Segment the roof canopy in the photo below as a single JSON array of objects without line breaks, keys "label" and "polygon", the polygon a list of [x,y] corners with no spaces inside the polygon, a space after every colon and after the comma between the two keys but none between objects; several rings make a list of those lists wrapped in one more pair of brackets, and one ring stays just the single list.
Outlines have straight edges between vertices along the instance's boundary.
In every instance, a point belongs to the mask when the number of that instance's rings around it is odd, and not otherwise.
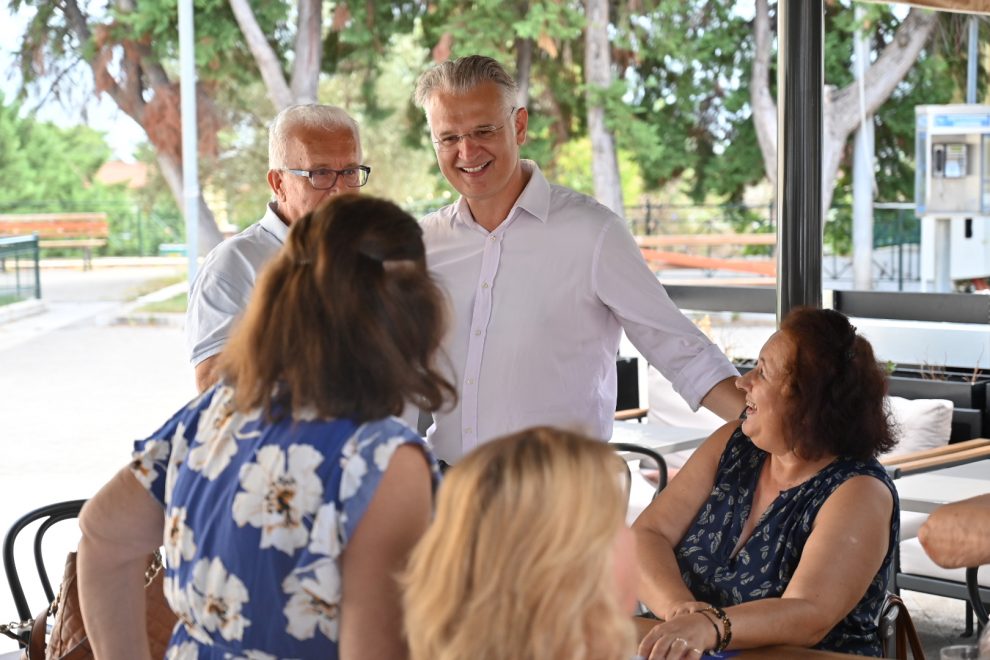
[{"label": "roof canopy", "polygon": [[[990,14],[990,0],[910,0],[906,2],[899,2],[902,4],[909,4],[944,11],[950,11],[966,13],[977,13]],[[872,2],[882,2],[887,5],[889,0],[866,0]]]}]

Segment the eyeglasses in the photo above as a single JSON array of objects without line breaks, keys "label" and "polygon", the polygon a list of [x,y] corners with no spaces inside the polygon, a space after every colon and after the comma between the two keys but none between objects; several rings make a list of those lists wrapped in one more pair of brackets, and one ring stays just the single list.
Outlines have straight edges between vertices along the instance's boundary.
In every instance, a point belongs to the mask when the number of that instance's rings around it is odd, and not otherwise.
[{"label": "eyeglasses", "polygon": [[[505,126],[505,124],[497,126],[490,125],[478,127],[472,130],[462,134],[456,134],[448,135],[432,140],[439,151],[449,151],[457,149],[462,140],[469,138],[474,142],[483,144],[492,140]],[[510,119],[517,108],[513,107],[509,111],[508,115]]]},{"label": "eyeglasses", "polygon": [[319,190],[327,190],[333,188],[339,177],[345,186],[351,188],[363,187],[367,182],[372,168],[362,165],[357,167],[340,170],[325,168],[310,170],[292,169],[286,168],[282,170],[309,179],[312,188]]}]

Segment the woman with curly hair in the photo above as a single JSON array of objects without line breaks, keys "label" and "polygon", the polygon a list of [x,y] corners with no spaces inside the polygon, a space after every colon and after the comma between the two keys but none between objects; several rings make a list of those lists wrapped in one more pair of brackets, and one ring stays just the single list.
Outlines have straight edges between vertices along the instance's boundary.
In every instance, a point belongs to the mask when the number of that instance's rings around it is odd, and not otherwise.
[{"label": "woman with curly hair", "polygon": [[622,460],[607,444],[563,431],[540,426],[492,441],[474,450],[449,471],[439,493],[436,519],[415,550],[405,577],[406,631],[413,660],[545,660],[553,657],[574,660],[629,660],[635,645],[631,614],[635,604],[635,558],[631,531],[625,526],[628,474]]},{"label": "woman with curly hair", "polygon": [[634,524],[641,560],[640,597],[663,621],[641,641],[640,652],[651,659],[699,657],[702,652],[785,644],[863,655],[881,656],[877,620],[884,598],[898,532],[898,503],[895,487],[875,457],[893,445],[884,398],[886,379],[869,344],[840,312],[804,308],[792,311],[762,349],[756,367],[738,380],[737,386],[745,393],[747,406],[743,420],[727,424],[710,437]]}]

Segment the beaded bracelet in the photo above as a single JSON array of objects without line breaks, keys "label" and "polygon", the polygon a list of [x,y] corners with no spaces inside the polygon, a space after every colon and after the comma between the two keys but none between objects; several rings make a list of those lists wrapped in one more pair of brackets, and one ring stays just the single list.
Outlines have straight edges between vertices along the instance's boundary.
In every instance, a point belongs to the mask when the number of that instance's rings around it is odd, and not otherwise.
[{"label": "beaded bracelet", "polygon": [[716,638],[715,645],[711,648],[718,649],[721,645],[722,638],[721,631],[718,625],[715,620],[706,613],[709,610],[698,610],[697,613],[701,614],[704,618],[710,622],[714,629],[716,634]]},{"label": "beaded bracelet", "polygon": [[731,622],[724,610],[716,606],[712,605],[699,611],[704,612],[710,612],[719,618],[722,623],[723,629],[723,634],[718,637],[717,644],[713,651],[717,653],[725,650],[731,641],[732,637]]}]

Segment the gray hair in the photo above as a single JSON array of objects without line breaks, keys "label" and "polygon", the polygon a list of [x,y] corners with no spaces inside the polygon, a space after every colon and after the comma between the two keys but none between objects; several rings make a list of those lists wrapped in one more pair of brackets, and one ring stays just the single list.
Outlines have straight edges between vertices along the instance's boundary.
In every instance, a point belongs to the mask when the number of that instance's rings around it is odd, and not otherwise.
[{"label": "gray hair", "polygon": [[415,101],[418,106],[426,109],[433,95],[437,90],[457,94],[463,94],[486,82],[490,82],[499,86],[506,110],[515,105],[518,87],[513,77],[509,75],[499,62],[489,57],[478,55],[473,55],[446,61],[428,70],[420,76],[415,93]]},{"label": "gray hair", "polygon": [[361,145],[358,124],[345,110],[335,106],[315,104],[289,106],[277,114],[272,123],[269,132],[269,169],[280,169],[286,166],[286,150],[288,139],[292,132],[300,127],[323,130],[328,132],[343,129],[351,131],[357,146],[358,159],[361,160]]}]

